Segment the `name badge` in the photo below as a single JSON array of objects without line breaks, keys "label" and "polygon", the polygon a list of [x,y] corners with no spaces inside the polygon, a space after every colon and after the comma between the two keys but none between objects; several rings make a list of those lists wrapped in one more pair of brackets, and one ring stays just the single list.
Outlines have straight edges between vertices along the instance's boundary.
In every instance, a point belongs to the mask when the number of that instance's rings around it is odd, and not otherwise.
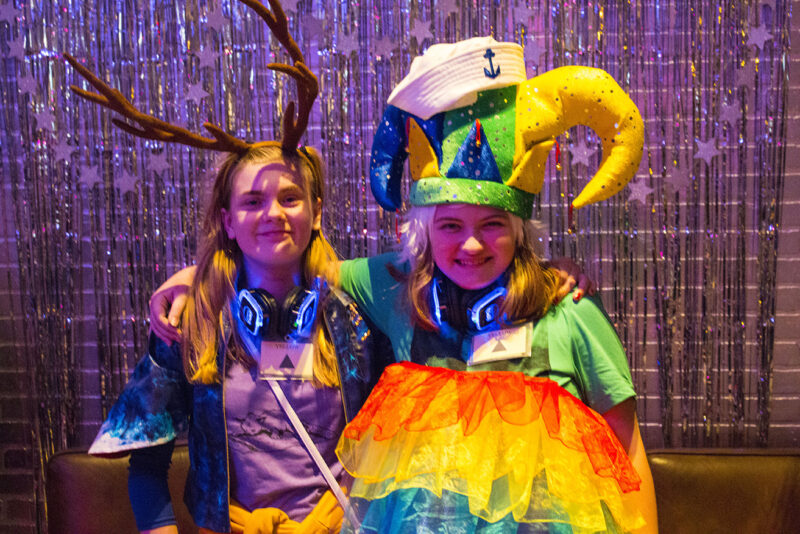
[{"label": "name badge", "polygon": [[505,329],[493,331],[474,336],[472,340],[472,352],[467,363],[470,366],[489,362],[506,360],[523,357],[530,357],[533,328],[533,323],[529,322],[522,325]]},{"label": "name badge", "polygon": [[293,379],[311,380],[313,376],[313,344],[271,341],[262,341],[261,348],[261,356],[259,364],[259,375],[264,378]]}]

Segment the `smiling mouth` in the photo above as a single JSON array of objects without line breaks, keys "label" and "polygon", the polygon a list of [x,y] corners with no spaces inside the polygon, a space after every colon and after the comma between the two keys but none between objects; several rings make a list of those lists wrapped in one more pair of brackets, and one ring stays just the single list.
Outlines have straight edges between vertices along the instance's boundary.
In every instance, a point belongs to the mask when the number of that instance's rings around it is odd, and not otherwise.
[{"label": "smiling mouth", "polygon": [[475,259],[456,259],[455,262],[458,265],[464,267],[478,267],[483,265],[489,262],[491,258],[487,258]]},{"label": "smiling mouth", "polygon": [[257,236],[267,238],[282,237],[288,234],[289,232],[285,230],[271,230],[269,231],[264,231],[257,233]]}]

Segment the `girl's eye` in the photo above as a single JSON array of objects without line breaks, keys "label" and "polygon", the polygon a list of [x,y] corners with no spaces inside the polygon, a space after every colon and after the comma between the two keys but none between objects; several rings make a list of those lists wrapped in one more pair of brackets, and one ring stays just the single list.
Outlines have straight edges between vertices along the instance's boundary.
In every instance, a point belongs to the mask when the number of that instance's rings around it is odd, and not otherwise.
[{"label": "girl's eye", "polygon": [[457,231],[461,228],[460,227],[457,223],[450,222],[439,223],[438,228],[441,232],[442,231],[452,232]]},{"label": "girl's eye", "polygon": [[507,225],[505,225],[505,221],[497,219],[498,220],[492,220],[485,222],[485,226],[489,228],[503,228]]}]

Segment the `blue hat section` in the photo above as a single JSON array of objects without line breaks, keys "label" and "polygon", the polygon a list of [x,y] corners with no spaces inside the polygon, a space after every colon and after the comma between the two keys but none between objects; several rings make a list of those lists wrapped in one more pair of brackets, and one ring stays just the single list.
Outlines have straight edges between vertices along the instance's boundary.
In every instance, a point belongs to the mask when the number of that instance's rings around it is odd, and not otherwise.
[{"label": "blue hat section", "polygon": [[401,183],[404,163],[407,156],[406,148],[408,144],[406,128],[406,120],[410,117],[414,119],[426,135],[437,157],[437,161],[441,162],[442,156],[442,136],[444,113],[437,114],[428,120],[423,120],[394,106],[388,106],[384,113],[373,140],[370,168],[370,181],[372,191],[380,206],[389,211],[396,211],[402,205],[401,190]]},{"label": "blue hat section", "polygon": [[[502,177],[482,126],[475,121],[468,135],[455,157],[446,175],[449,178],[462,178],[503,183]],[[480,143],[478,143],[478,136],[480,136]]]}]

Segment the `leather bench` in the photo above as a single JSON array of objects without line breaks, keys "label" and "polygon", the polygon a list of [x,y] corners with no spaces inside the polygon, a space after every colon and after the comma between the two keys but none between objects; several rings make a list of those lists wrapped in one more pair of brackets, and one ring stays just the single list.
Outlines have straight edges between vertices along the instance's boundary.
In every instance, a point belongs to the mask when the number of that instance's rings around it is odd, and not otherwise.
[{"label": "leather bench", "polygon": [[[667,449],[650,451],[649,456],[657,494],[660,530],[661,534],[786,534],[800,532],[800,449],[786,450],[754,449],[740,450],[718,449]],[[127,457],[112,459],[90,457],[83,451],[64,451],[54,455],[48,463],[46,488],[49,534],[124,534],[137,532],[127,494]],[[188,466],[188,454],[186,445],[176,447],[169,483],[181,534],[198,532],[181,499]]]}]

